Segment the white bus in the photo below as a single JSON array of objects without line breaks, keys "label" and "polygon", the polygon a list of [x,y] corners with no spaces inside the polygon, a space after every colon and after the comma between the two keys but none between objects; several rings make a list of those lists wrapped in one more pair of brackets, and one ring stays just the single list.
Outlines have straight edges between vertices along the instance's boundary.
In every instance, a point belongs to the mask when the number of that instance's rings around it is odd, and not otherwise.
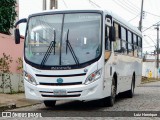
[{"label": "white bus", "polygon": [[115,102],[115,96],[124,91],[127,97],[133,97],[135,86],[140,83],[142,72],[142,36],[140,31],[119,17],[105,10],[54,10],[30,15],[27,19],[21,19],[16,23],[15,36],[15,43],[20,44],[20,36],[18,27],[18,24],[25,22],[27,23],[25,38],[24,49],[23,67],[24,71],[24,77],[25,95],[27,99],[30,99],[44,101],[45,107],[53,107],[58,100],[77,100],[82,101],[99,100],[100,103],[105,106],[112,106]]}]

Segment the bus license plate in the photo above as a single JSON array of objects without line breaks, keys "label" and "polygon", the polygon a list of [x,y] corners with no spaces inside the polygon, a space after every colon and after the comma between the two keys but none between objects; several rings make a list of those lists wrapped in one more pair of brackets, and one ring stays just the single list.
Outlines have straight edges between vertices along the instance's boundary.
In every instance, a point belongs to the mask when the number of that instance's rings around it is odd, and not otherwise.
[{"label": "bus license plate", "polygon": [[66,95],[67,94],[66,90],[54,90],[53,93],[55,95]]}]

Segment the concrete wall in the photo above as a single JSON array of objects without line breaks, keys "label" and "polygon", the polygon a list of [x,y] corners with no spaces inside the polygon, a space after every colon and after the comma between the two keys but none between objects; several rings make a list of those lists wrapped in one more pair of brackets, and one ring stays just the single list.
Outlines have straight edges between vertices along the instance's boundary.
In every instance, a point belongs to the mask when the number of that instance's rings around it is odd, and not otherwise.
[{"label": "concrete wall", "polygon": [[13,73],[17,73],[17,66],[18,64],[16,62],[20,56],[22,59],[23,53],[23,47],[24,41],[25,40],[21,39],[21,44],[16,45],[14,41],[14,36],[11,36],[3,34],[0,33],[0,57],[4,56],[3,55],[4,52],[6,55],[11,55],[11,56],[13,59],[13,61],[11,65],[11,72]]},{"label": "concrete wall", "polygon": [[[0,34],[0,58],[3,57],[3,53],[7,54],[5,55],[10,55],[12,57],[13,61],[10,65],[11,66],[10,70],[12,73],[11,78],[11,82],[13,87],[13,91],[18,92],[19,79],[19,75],[17,70],[17,66],[18,64],[16,62],[20,56],[22,59],[23,55],[23,47],[24,41],[22,38],[21,42],[22,43],[17,45],[14,43],[14,39],[13,36],[6,35],[2,34]],[[2,78],[0,75],[0,87],[2,83]],[[9,92],[9,89],[7,88],[5,88],[5,92]],[[19,86],[23,86],[23,85],[23,83],[21,82],[20,81],[21,85]],[[2,92],[2,88],[0,88],[0,92]],[[22,88],[20,91],[23,91],[23,87]],[[0,72],[1,74],[1,70]],[[21,80],[22,81],[22,77]]]},{"label": "concrete wall", "polygon": [[157,72],[156,63],[154,62],[143,62],[142,69],[142,76],[143,76],[149,77],[149,73],[151,70],[152,74],[152,78],[157,78]]},{"label": "concrete wall", "polygon": [[0,89],[0,93],[11,93],[9,86],[10,86],[10,81],[11,79],[11,84],[12,92],[24,92],[24,88],[22,76],[21,74],[14,74],[10,75],[10,80],[6,79],[9,77],[4,77],[5,81],[3,86],[2,77],[1,75],[0,78],[0,87],[1,85]]}]

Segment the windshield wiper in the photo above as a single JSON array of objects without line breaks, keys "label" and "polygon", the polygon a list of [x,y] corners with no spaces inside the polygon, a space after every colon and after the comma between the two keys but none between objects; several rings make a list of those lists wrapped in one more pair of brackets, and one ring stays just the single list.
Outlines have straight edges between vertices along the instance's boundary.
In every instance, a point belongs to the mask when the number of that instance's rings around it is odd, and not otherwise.
[{"label": "windshield wiper", "polygon": [[69,30],[68,28],[67,34],[66,47],[66,53],[67,55],[67,50],[69,46],[69,49],[74,59],[75,63],[79,65],[79,61],[70,43],[68,38],[69,36]]},{"label": "windshield wiper", "polygon": [[55,52],[56,42],[56,31],[54,29],[54,54],[55,56]]},{"label": "windshield wiper", "polygon": [[48,48],[46,53],[45,54],[41,63],[41,67],[45,64],[49,57],[54,47],[54,56],[55,54],[55,49],[56,45],[55,47],[56,43],[56,33],[54,29],[54,41],[51,41],[51,42]]}]

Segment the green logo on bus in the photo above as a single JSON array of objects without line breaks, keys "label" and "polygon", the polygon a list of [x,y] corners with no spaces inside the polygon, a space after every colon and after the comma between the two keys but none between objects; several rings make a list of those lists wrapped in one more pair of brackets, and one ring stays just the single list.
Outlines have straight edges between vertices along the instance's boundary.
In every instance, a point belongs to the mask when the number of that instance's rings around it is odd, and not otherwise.
[{"label": "green logo on bus", "polygon": [[57,81],[57,83],[63,83],[63,79],[62,78],[58,78]]}]

